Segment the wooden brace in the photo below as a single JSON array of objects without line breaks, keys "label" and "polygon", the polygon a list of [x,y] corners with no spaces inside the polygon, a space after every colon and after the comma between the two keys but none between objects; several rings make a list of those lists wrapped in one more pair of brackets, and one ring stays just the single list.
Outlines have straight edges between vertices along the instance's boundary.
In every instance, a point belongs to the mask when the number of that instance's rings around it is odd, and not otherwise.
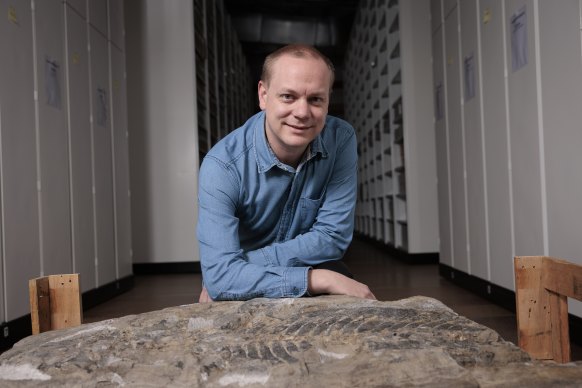
[{"label": "wooden brace", "polygon": [[582,266],[574,264],[556,258],[540,256],[518,256],[514,258],[516,286],[516,297],[518,336],[518,345],[536,359],[553,360],[563,363],[570,361],[570,345],[568,327],[568,312],[567,297],[582,300]]}]

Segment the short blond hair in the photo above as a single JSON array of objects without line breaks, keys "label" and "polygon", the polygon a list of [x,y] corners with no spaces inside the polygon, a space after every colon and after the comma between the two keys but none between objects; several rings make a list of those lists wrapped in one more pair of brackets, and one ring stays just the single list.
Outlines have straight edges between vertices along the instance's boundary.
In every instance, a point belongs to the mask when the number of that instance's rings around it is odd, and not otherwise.
[{"label": "short blond hair", "polygon": [[335,78],[335,69],[333,64],[330,59],[314,47],[306,44],[291,44],[280,48],[267,56],[263,64],[261,76],[261,81],[268,85],[272,75],[272,68],[277,59],[284,55],[289,55],[298,58],[305,58],[309,57],[322,60],[327,66],[330,72],[330,91],[331,91]]}]

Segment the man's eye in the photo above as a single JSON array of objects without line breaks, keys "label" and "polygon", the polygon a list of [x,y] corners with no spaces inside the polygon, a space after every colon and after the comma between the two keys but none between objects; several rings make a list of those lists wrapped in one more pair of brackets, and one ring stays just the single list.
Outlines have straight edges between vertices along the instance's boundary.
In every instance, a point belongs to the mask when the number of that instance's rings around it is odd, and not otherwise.
[{"label": "man's eye", "polygon": [[311,103],[315,104],[319,104],[323,103],[324,99],[321,97],[313,97],[310,99]]},{"label": "man's eye", "polygon": [[288,101],[292,100],[293,98],[293,96],[289,94],[282,94],[281,97],[283,100]]}]

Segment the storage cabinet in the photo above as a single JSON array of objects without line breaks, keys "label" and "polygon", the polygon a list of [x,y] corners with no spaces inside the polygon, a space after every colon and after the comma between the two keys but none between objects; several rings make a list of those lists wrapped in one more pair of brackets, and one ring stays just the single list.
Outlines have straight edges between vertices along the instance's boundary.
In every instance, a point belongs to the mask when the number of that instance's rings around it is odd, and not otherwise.
[{"label": "storage cabinet", "polygon": [[[499,16],[503,14],[503,3],[496,0],[485,0],[480,2],[479,17],[482,19],[475,22],[481,25],[479,29],[481,38],[482,80],[487,80],[481,84],[483,104],[483,124],[486,180],[485,195],[487,202],[489,264],[492,282],[508,289],[512,289],[514,284],[513,267],[513,247],[512,214],[509,160],[509,129],[507,125],[508,115],[508,108],[505,81],[504,24],[505,20]],[[485,15],[498,15],[493,17]],[[487,20],[486,25],[482,20]]]},{"label": "storage cabinet", "polygon": [[64,27],[62,2],[58,0],[35,2],[34,16],[37,81],[38,96],[36,103],[38,133],[37,137],[39,158],[40,194],[41,251],[43,265],[39,269],[50,274],[71,272],[71,241],[69,177],[68,136],[66,121],[67,106],[64,92],[65,88],[65,74],[63,40]]},{"label": "storage cabinet", "polygon": [[65,8],[66,34],[67,93],[69,104],[68,116],[69,126],[69,141],[71,193],[71,212],[73,269],[81,274],[81,288],[83,292],[96,287],[95,247],[94,234],[92,143],[91,136],[89,78],[89,66],[87,22],[68,3]]},{"label": "storage cabinet", "polygon": [[451,211],[452,232],[455,237],[453,241],[452,252],[456,267],[464,271],[469,271],[467,224],[467,206],[465,172],[465,153],[462,120],[462,105],[450,101],[460,101],[461,97],[460,57],[458,35],[458,8],[456,7],[447,16],[444,21],[445,43],[444,49],[447,104],[447,124],[449,136],[449,146]]},{"label": "storage cabinet", "polygon": [[358,139],[359,164],[358,195],[356,211],[356,231],[408,253],[433,253],[438,251],[438,222],[432,90],[430,5],[428,1],[408,2],[369,0],[360,3],[350,38],[346,59],[346,117],[356,128]]},{"label": "storage cabinet", "polygon": [[[532,0],[510,0],[499,2],[494,0],[466,1],[433,0],[433,60],[435,96],[441,88],[441,115],[435,112],[438,154],[441,249],[441,263],[484,281],[484,293],[491,293],[491,285],[514,290],[513,257],[517,255],[545,255],[580,261],[579,231],[582,227],[582,176],[574,171],[582,162],[582,156],[577,150],[582,142],[580,102],[582,98],[582,70],[580,63],[581,34],[580,27],[581,1],[573,1],[556,4]],[[579,315],[582,311],[582,303],[571,303],[570,312]],[[439,133],[447,134],[446,141]]]},{"label": "storage cabinet", "polygon": [[132,274],[131,217],[130,211],[131,205],[130,179],[129,172],[129,144],[127,110],[126,69],[125,53],[113,45],[110,45],[111,77],[111,84],[113,155],[114,186],[115,246],[117,265],[117,278],[122,278]]},{"label": "storage cabinet", "polygon": [[[82,291],[92,290],[131,275],[129,221],[127,198],[129,178],[122,165],[113,161],[123,161],[123,154],[127,155],[127,142],[118,142],[118,133],[126,134],[124,96],[117,96],[115,90],[125,91],[123,41],[123,2],[119,1],[110,8],[107,0],[76,1],[44,0],[7,2],[0,0],[0,8],[5,16],[0,19],[0,67],[3,71],[0,75],[0,197],[0,230],[2,234],[0,262],[0,325],[8,322],[8,329],[18,319],[28,314],[28,279],[55,273],[77,272],[81,274]],[[113,45],[108,29],[113,23],[118,47],[115,56],[109,53]],[[15,339],[11,330],[5,330],[1,340],[11,341]],[[125,201],[116,198],[115,187],[124,188]]]},{"label": "storage cabinet", "polygon": [[[452,253],[451,215],[450,186],[450,168],[448,147],[449,141],[449,135],[446,123],[447,116],[445,111],[446,91],[445,84],[443,43],[444,30],[441,22],[433,33],[433,44],[432,48],[433,58],[433,65],[435,112],[435,135],[437,162],[438,183],[437,188],[439,201],[438,205],[440,239],[439,240],[439,262],[452,266],[454,261]],[[435,16],[439,17],[440,13]],[[435,14],[432,15],[434,20]]]},{"label": "storage cabinet", "polygon": [[489,277],[488,271],[487,228],[488,215],[486,211],[485,192],[484,135],[482,124],[482,98],[478,84],[481,72],[481,54],[478,49],[478,29],[474,21],[477,14],[477,0],[472,0],[464,1],[459,11],[460,27],[464,32],[461,37],[460,57],[463,79],[463,131],[465,150],[464,157],[467,171],[472,171],[465,176],[467,204],[467,222],[468,228],[471,232],[468,237],[469,254],[472,258],[470,265],[470,272],[481,278]]},{"label": "storage cabinet", "polygon": [[96,30],[91,25],[89,29],[91,81],[91,104],[93,159],[94,208],[100,210],[95,212],[96,250],[97,284],[101,285],[109,283],[115,280],[116,273],[114,233],[115,229],[114,223],[113,182],[112,176],[113,170],[112,154],[111,117],[111,109],[110,105],[111,91],[109,83],[110,75],[107,40]]}]

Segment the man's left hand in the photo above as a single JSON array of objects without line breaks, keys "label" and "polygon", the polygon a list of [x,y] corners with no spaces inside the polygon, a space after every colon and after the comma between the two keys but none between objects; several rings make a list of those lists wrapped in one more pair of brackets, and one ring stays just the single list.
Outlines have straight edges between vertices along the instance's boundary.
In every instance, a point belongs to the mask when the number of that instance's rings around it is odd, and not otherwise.
[{"label": "man's left hand", "polygon": [[210,298],[210,297],[206,289],[207,288],[203,286],[199,299],[198,303],[209,303],[214,301]]}]

